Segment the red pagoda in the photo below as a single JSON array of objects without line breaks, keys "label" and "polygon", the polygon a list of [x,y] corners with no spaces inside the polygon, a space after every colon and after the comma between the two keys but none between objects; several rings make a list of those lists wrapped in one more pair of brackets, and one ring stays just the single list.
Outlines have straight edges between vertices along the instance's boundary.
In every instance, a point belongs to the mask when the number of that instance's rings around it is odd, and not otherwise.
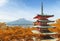
[{"label": "red pagoda", "polygon": [[41,37],[41,41],[48,41],[46,40],[53,41],[57,41],[57,38],[52,36],[58,34],[56,32],[52,32],[47,29],[50,28],[55,28],[53,25],[53,27],[48,24],[49,22],[53,22],[55,21],[51,21],[47,19],[54,16],[55,15],[44,15],[43,10],[43,2],[41,5],[41,14],[39,14],[33,18],[38,20],[35,22],[33,23],[35,23],[33,27],[34,27],[38,28],[39,32],[43,35],[45,36]]}]

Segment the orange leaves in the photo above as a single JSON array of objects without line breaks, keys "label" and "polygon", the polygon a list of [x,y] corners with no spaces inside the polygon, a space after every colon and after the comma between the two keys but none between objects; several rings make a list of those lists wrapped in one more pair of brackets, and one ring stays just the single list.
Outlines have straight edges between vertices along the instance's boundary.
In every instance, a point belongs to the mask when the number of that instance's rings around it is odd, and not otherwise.
[{"label": "orange leaves", "polygon": [[6,28],[1,28],[0,31],[0,39],[8,40],[14,38],[18,38],[18,39],[23,38],[27,37],[26,38],[34,36],[38,36],[34,34],[33,34],[32,30],[36,30],[36,28],[31,28],[27,27],[29,28],[25,28],[18,26],[14,26],[12,27],[6,26]]},{"label": "orange leaves", "polygon": [[56,22],[59,23],[60,26],[60,19],[57,19]]},{"label": "orange leaves", "polygon": [[5,36],[4,39],[6,40],[10,38],[10,36]]},{"label": "orange leaves", "polygon": [[50,28],[48,29],[52,32],[56,32],[59,31],[55,28]]},{"label": "orange leaves", "polygon": [[32,27],[31,30],[37,30],[37,28]]},{"label": "orange leaves", "polygon": [[1,30],[0,28],[0,34],[4,33],[3,32],[2,28]]},{"label": "orange leaves", "polygon": [[59,19],[57,20],[56,21],[56,22],[52,24],[49,25],[54,26],[56,27],[54,28],[49,28],[50,31],[56,32],[60,33],[60,19]]},{"label": "orange leaves", "polygon": [[[37,30],[37,28],[32,28],[34,27],[30,28],[31,27],[26,28],[19,26],[7,26],[4,24],[0,24],[0,28],[1,26],[0,31],[0,39],[5,41],[9,41],[10,38],[11,40],[17,38],[15,39],[27,38],[35,36],[34,37],[36,36],[37,37],[41,35],[35,34],[31,31],[33,30]],[[2,27],[3,27],[3,28],[2,29]],[[5,29],[5,27],[6,27],[6,28]]]}]

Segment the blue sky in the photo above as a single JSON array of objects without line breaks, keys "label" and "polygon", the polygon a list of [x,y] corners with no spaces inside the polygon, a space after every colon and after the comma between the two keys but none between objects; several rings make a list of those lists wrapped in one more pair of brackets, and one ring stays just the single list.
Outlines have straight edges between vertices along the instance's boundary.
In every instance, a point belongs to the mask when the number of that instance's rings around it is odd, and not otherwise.
[{"label": "blue sky", "polygon": [[44,7],[44,14],[47,14],[56,15],[52,18],[50,19],[55,20],[58,18],[60,18],[60,0],[0,0],[0,21],[4,21],[4,22],[8,21],[12,21],[22,18],[24,18],[28,20],[33,20],[33,17],[36,16],[36,15],[42,13],[40,12],[41,10],[40,11],[41,6],[41,1],[43,1]]}]

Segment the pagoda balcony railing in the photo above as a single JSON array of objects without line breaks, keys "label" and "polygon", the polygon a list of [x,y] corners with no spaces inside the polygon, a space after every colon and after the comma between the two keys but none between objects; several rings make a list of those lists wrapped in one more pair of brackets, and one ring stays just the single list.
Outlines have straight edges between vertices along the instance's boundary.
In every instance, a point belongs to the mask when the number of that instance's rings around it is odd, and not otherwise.
[{"label": "pagoda balcony railing", "polygon": [[32,26],[34,27],[45,28],[52,28],[53,27],[54,28],[56,26],[43,26],[35,25],[37,26]]},{"label": "pagoda balcony railing", "polygon": [[57,34],[57,32],[54,32],[50,33],[40,33],[45,35],[49,34],[47,35],[52,35]]},{"label": "pagoda balcony railing", "polygon": [[37,21],[44,22],[53,22],[55,21],[45,20],[39,20]]}]

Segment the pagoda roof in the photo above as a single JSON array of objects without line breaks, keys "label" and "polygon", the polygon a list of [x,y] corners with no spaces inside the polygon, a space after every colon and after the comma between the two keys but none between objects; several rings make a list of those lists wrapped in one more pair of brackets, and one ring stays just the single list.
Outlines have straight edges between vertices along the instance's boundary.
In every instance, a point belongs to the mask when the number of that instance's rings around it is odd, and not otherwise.
[{"label": "pagoda roof", "polygon": [[50,33],[40,33],[46,35],[57,34],[57,32],[54,32]]},{"label": "pagoda roof", "polygon": [[40,41],[57,41],[58,39],[59,38],[56,38],[52,39],[43,39]]},{"label": "pagoda roof", "polygon": [[38,22],[53,22],[55,21],[45,20],[38,20]]},{"label": "pagoda roof", "polygon": [[35,25],[37,26],[32,26],[34,27],[45,28],[52,28],[56,26],[43,26]]},{"label": "pagoda roof", "polygon": [[43,40],[44,39],[45,40],[50,39],[54,39],[54,38],[48,35],[46,35],[41,38]]},{"label": "pagoda roof", "polygon": [[42,16],[51,17],[55,15],[42,15],[38,14],[38,16]]},{"label": "pagoda roof", "polygon": [[44,17],[47,18],[55,16],[53,15],[39,15],[39,14],[33,18],[39,18],[40,16],[40,18]]},{"label": "pagoda roof", "polygon": [[39,32],[44,33],[53,33],[47,29],[43,30],[43,29]]}]

